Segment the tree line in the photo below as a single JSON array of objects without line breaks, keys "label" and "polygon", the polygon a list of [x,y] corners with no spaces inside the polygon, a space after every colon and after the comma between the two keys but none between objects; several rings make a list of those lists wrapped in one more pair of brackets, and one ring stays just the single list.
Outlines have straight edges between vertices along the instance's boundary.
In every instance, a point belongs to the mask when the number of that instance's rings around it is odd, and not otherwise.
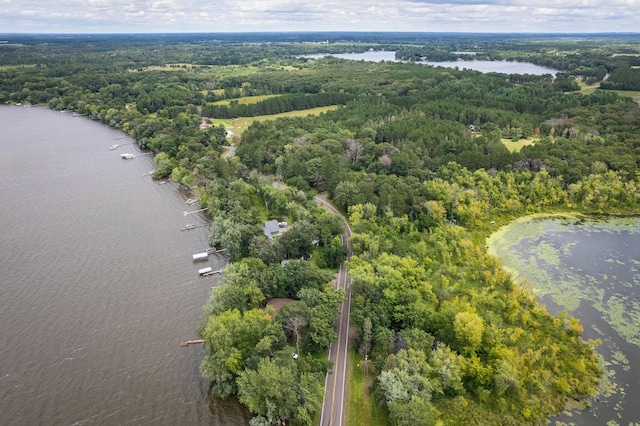
[{"label": "tree line", "polygon": [[228,119],[228,118],[247,117],[278,114],[298,110],[302,110],[332,105],[339,105],[344,104],[354,97],[343,93],[322,93],[312,94],[302,93],[278,96],[266,99],[256,103],[246,104],[241,104],[236,101],[232,100],[229,105],[220,105],[210,104],[202,107],[202,113],[204,116]]}]

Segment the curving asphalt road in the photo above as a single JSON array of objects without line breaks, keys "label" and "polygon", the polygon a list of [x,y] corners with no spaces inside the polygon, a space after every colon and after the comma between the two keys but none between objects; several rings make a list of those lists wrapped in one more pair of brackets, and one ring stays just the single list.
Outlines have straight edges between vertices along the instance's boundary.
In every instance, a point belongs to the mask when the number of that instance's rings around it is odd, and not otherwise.
[{"label": "curving asphalt road", "polygon": [[[340,313],[338,317],[338,340],[329,347],[328,359],[334,362],[333,370],[326,374],[325,385],[325,394],[322,408],[320,426],[342,426],[344,417],[345,392],[348,343],[350,300],[349,278],[345,263],[341,263],[339,271],[336,287],[345,291],[345,299],[340,308]],[[345,224],[345,231],[342,237],[343,245],[347,245],[347,260],[351,257],[352,252],[349,240],[351,236],[351,229],[345,217],[332,205],[327,201],[325,196],[315,196],[315,200],[329,211],[341,217]]]},{"label": "curving asphalt road", "polygon": [[235,146],[231,146],[227,147],[230,149],[223,154],[223,158],[226,160],[234,156],[237,149],[237,145]]}]

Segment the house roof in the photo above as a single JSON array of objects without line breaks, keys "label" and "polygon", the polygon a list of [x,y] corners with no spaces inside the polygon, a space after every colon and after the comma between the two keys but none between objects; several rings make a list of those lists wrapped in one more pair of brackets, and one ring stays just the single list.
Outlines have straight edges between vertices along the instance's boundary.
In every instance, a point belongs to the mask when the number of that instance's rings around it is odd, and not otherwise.
[{"label": "house roof", "polygon": [[263,230],[265,234],[269,237],[275,236],[280,234],[280,230],[278,221],[276,220],[272,220],[263,223]]}]

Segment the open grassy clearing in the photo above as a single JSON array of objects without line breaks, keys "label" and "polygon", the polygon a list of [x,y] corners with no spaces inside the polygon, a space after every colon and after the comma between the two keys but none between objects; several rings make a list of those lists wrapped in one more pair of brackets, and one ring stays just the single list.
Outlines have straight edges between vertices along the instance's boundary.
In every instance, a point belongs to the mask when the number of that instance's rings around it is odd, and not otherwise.
[{"label": "open grassy clearing", "polygon": [[229,119],[212,119],[212,124],[215,126],[219,126],[221,125],[227,128],[231,129],[234,125],[233,121]]},{"label": "open grassy clearing", "polygon": [[375,375],[370,364],[368,373],[365,377],[364,370],[364,366],[360,356],[352,348],[349,352],[349,356],[347,372],[347,379],[348,399],[345,407],[347,420],[345,424],[352,425],[358,425],[385,426],[388,424],[386,414],[384,409],[376,404],[375,400],[369,391],[369,389],[373,382]]},{"label": "open grassy clearing", "polygon": [[629,91],[617,90],[613,90],[613,92],[615,92],[620,96],[630,97],[636,100],[640,99],[640,91]]},{"label": "open grassy clearing", "polygon": [[[178,64],[167,64],[163,66],[152,66],[143,68],[142,71],[165,71],[169,72],[174,71],[193,71],[202,74],[210,75],[212,79],[220,79],[232,76],[240,76],[251,75],[259,72],[265,68],[247,65],[228,65],[224,66],[212,65],[197,65],[185,63],[180,63]],[[214,90],[215,93],[224,93],[224,89]]]},{"label": "open grassy clearing", "polygon": [[580,79],[576,79],[576,82],[579,84],[580,88],[580,92],[583,94],[588,95],[592,93],[599,88],[599,83],[598,83],[594,85],[587,85]]},{"label": "open grassy clearing", "polygon": [[516,141],[510,139],[506,139],[502,138],[501,140],[502,142],[510,152],[518,152],[525,146],[534,145],[536,138],[532,137],[531,138],[523,139]]},{"label": "open grassy clearing", "polygon": [[338,109],[340,106],[335,105],[302,110],[292,111],[278,114],[253,117],[240,117],[233,120],[233,123],[230,129],[236,135],[241,135],[244,130],[254,122],[259,121],[276,120],[274,119],[289,117],[305,117],[309,115],[317,115],[332,110]]},{"label": "open grassy clearing", "polygon": [[212,90],[203,90],[199,92],[201,93],[205,96],[210,93],[212,93],[218,96],[223,95],[225,91],[225,89],[216,89]]},{"label": "open grassy clearing", "polygon": [[11,69],[20,68],[31,68],[35,67],[35,64],[28,64],[24,65],[0,65],[0,71]]},{"label": "open grassy clearing", "polygon": [[199,65],[195,65],[187,63],[178,63],[174,64],[166,64],[163,66],[151,66],[143,68],[143,71],[182,71],[186,70],[191,71],[195,67],[202,67]]},{"label": "open grassy clearing", "polygon": [[[614,90],[610,90],[610,92],[615,92],[620,96],[629,97],[635,100],[640,99],[640,91],[634,91]],[[580,87],[580,92],[586,95],[588,95],[594,92],[599,89],[599,84],[589,86],[579,81]]]},{"label": "open grassy clearing", "polygon": [[270,98],[281,96],[282,95],[262,95],[260,96],[249,96],[233,99],[228,99],[222,100],[212,103],[212,105],[230,105],[232,101],[236,101],[242,105],[254,104]]}]

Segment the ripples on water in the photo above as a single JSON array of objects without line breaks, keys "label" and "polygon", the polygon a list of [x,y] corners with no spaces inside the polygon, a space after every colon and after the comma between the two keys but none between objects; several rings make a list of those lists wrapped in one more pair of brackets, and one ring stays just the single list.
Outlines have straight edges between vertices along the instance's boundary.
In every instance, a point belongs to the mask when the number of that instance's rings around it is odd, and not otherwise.
[{"label": "ripples on water", "polygon": [[209,403],[207,382],[199,376],[199,364],[206,351],[200,346],[179,347],[179,341],[194,337],[211,288],[220,278],[198,278],[197,269],[209,265],[218,270],[226,259],[212,255],[207,262],[193,264],[191,255],[207,247],[207,227],[181,232],[186,223],[206,223],[205,218],[196,214],[185,217],[181,212],[194,209],[184,203],[187,196],[173,183],[161,184],[144,175],[154,167],[151,155],[138,156],[133,160],[121,160],[121,152],[140,153],[134,144],[109,151],[110,144],[134,142],[120,132],[85,118],[37,107],[25,108],[3,105],[0,109],[0,186],[1,190],[0,221],[2,228],[0,243],[0,425],[47,424],[248,424],[248,414],[233,402]]}]

